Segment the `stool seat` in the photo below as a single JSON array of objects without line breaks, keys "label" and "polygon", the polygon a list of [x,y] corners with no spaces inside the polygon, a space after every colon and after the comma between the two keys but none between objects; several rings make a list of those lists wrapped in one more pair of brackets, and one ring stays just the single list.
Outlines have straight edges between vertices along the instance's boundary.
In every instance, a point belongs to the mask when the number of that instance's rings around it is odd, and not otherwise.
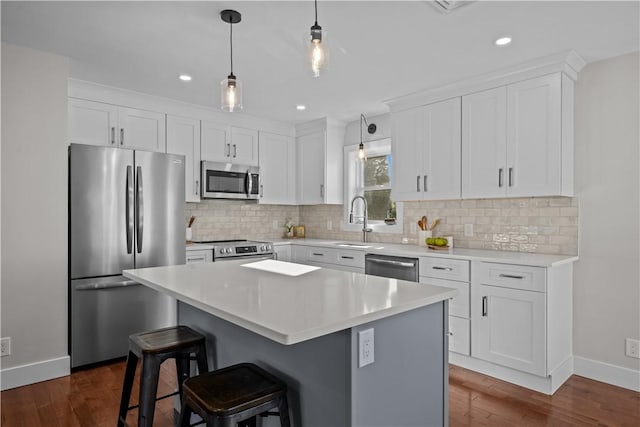
[{"label": "stool seat", "polygon": [[242,421],[249,420],[256,416],[264,413],[273,408],[278,408],[282,426],[289,426],[289,420],[286,384],[278,378],[256,365],[249,363],[241,363],[206,373],[187,379],[183,384],[183,398],[181,418],[181,426],[189,426],[188,421],[192,410],[202,417],[210,425],[230,426]]},{"label": "stool seat", "polygon": [[134,334],[129,337],[130,346],[139,353],[163,353],[177,350],[204,342],[205,338],[203,335],[186,326],[179,325],[175,327],[171,327],[145,332]]},{"label": "stool seat", "polygon": [[[118,421],[118,427],[124,427],[127,413],[129,409],[139,408],[138,417],[138,427],[152,427],[156,400],[163,399],[178,394],[183,397],[183,382],[189,377],[191,357],[194,353],[200,374],[208,371],[205,336],[186,326],[176,326],[129,335],[129,349],[122,392]],[[178,387],[178,391],[161,397],[156,397],[160,366],[168,358],[175,358]],[[142,372],[140,380],[139,405],[129,406],[130,398],[134,381],[137,362],[142,357]]]}]

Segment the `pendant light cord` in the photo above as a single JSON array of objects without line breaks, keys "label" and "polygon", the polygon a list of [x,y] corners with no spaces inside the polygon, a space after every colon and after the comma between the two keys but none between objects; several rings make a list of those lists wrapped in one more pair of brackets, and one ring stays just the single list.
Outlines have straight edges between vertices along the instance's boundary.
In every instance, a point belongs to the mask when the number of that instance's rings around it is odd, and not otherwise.
[{"label": "pendant light cord", "polygon": [[231,71],[231,75],[233,75],[233,54],[232,31],[233,24],[230,21],[230,57]]},{"label": "pendant light cord", "polygon": [[317,0],[314,0],[315,6],[315,23],[316,27],[318,25],[317,18]]}]

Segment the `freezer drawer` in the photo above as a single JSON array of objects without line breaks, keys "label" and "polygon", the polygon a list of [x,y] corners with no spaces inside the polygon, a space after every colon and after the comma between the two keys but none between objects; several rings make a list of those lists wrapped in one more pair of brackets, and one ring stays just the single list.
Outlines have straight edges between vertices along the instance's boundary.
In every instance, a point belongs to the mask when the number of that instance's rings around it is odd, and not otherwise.
[{"label": "freezer drawer", "polygon": [[176,300],[130,280],[122,276],[103,278],[71,280],[71,368],[125,356],[128,350],[128,336],[134,333],[175,325],[177,320]]}]

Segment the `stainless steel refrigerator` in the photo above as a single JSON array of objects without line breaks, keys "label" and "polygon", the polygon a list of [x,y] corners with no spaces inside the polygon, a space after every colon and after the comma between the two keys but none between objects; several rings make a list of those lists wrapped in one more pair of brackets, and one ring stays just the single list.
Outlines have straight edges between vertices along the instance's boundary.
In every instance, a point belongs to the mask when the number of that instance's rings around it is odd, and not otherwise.
[{"label": "stainless steel refrigerator", "polygon": [[69,148],[69,210],[70,344],[71,366],[76,367],[127,355],[129,334],[174,325],[177,317],[175,299],[161,294],[122,276],[122,270],[185,263],[185,234],[184,213],[185,191],[185,161],[184,156],[87,145],[71,144]]}]

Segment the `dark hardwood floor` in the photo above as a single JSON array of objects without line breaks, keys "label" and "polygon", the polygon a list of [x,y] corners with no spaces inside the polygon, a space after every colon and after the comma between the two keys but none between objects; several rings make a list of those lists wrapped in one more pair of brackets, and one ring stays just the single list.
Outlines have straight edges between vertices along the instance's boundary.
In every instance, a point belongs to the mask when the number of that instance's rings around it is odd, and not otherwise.
[{"label": "dark hardwood floor", "polygon": [[[451,365],[450,374],[450,426],[640,426],[640,393],[634,392],[574,375],[551,397]],[[116,425],[125,362],[119,362],[90,369],[75,372],[70,376],[1,392],[1,425],[6,427],[107,426],[112,427]],[[154,426],[162,427],[173,426],[173,399],[165,399],[157,404]],[[175,370],[171,362],[163,364],[158,393],[163,395],[172,391],[176,387]],[[128,425],[135,426],[137,411],[131,411],[127,419]],[[137,383],[133,395],[132,399],[137,399]]]}]

